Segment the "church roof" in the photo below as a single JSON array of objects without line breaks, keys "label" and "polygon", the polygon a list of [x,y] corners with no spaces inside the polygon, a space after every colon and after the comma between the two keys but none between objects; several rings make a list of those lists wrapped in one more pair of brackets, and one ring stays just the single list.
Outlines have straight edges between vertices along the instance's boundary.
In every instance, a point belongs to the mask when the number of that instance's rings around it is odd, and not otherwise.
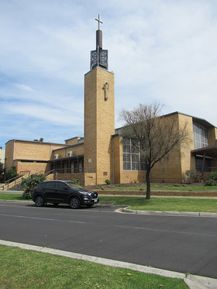
[{"label": "church roof", "polygon": [[[202,118],[197,117],[190,115],[177,111],[170,113],[162,115],[163,116],[158,116],[160,117],[164,117],[171,116],[177,114],[183,115],[189,117],[191,117],[193,120],[194,121],[201,124],[202,125],[206,126],[207,127],[215,127],[215,126],[211,124],[211,123],[206,120]],[[120,127],[116,129],[115,130],[115,134],[120,134],[122,129],[126,126],[121,126],[123,127]]]},{"label": "church roof", "polygon": [[64,147],[67,147],[67,145],[62,143],[60,144],[61,143],[46,142],[38,140],[32,140],[34,141],[29,140],[13,139],[12,139],[8,141],[7,140],[6,144],[10,142],[17,142],[32,143],[37,144],[52,145],[60,145]]}]

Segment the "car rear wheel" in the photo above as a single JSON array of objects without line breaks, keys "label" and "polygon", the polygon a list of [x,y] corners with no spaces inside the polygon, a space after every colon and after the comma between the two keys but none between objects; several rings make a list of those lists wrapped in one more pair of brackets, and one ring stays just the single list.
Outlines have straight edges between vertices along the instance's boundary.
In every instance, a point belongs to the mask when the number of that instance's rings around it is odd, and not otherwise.
[{"label": "car rear wheel", "polygon": [[37,196],[35,200],[35,206],[38,207],[43,207],[45,203],[43,198],[41,196]]},{"label": "car rear wheel", "polygon": [[81,204],[79,199],[74,197],[75,198],[71,198],[70,201],[70,203],[69,204],[72,209],[78,209],[79,208]]}]

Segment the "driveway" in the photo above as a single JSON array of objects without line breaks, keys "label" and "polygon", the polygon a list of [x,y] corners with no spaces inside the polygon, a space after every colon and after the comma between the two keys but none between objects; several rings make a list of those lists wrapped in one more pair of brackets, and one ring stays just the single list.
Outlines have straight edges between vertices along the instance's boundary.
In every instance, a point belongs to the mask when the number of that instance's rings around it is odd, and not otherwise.
[{"label": "driveway", "polygon": [[56,208],[52,207],[37,208],[32,205],[22,203],[0,202],[0,239],[48,247],[84,254],[151,266],[163,269],[217,278],[217,218],[200,217],[148,216],[125,214],[116,213],[112,207],[100,206],[89,209],[72,210],[65,206]]}]

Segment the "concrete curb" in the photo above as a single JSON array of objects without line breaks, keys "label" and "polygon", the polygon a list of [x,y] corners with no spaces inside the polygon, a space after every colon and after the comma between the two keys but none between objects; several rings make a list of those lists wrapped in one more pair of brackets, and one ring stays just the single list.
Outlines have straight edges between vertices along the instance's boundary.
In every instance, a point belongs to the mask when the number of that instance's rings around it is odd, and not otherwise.
[{"label": "concrete curb", "polygon": [[217,213],[198,212],[187,212],[169,211],[146,211],[134,210],[130,209],[127,207],[123,208],[119,208],[116,210],[115,211],[119,213],[126,213],[142,215],[150,215],[173,216],[181,216],[198,217],[208,217],[217,218]]},{"label": "concrete curb", "polygon": [[72,258],[75,259],[88,261],[104,265],[120,268],[124,268],[145,273],[158,275],[171,278],[176,278],[184,280],[187,285],[188,285],[190,289],[217,289],[217,279],[203,277],[194,275],[190,275],[182,273],[166,270],[156,268],[152,267],[139,265],[131,263],[118,261],[109,259],[92,256],[65,251],[38,246],[21,243],[14,242],[2,240],[0,240],[0,245],[10,246],[11,247],[15,247],[27,250],[35,251],[45,253]]},{"label": "concrete curb", "polygon": [[187,285],[188,285],[190,289],[216,289],[217,287],[217,279],[209,278],[200,276],[192,275],[188,275],[184,280]]},{"label": "concrete curb", "polygon": [[6,200],[0,199],[1,204],[2,202],[15,203],[30,203],[34,204],[32,200]]}]

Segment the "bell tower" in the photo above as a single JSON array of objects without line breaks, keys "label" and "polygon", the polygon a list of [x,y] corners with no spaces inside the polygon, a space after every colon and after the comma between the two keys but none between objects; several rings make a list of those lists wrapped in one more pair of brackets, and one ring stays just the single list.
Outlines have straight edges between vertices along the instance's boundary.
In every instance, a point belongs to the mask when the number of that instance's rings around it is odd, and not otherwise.
[{"label": "bell tower", "polygon": [[102,48],[102,32],[100,28],[101,21],[99,15],[97,19],[95,19],[98,23],[98,29],[96,32],[96,49],[90,52],[90,71],[84,75],[84,181],[85,185],[104,184],[106,179],[111,179],[111,161],[112,156],[111,149],[111,137],[114,133],[115,130],[114,125],[114,74],[108,71],[108,51]]}]

